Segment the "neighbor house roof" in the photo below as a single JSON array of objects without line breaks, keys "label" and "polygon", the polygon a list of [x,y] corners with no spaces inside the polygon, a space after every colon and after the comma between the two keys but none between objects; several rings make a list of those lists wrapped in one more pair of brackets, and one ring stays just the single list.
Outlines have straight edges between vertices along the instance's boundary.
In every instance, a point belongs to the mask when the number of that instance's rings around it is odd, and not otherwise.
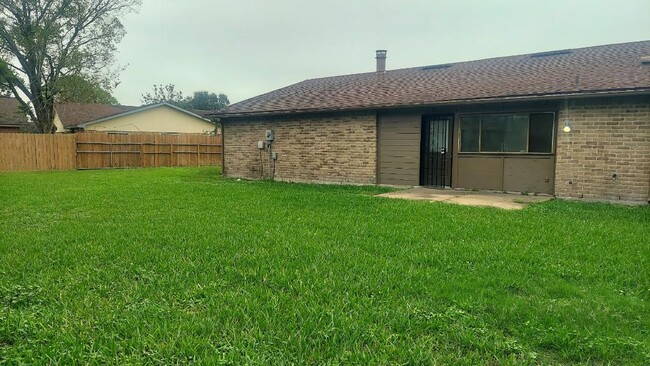
[{"label": "neighbor house roof", "polygon": [[129,111],[135,110],[140,107],[114,105],[96,104],[68,103],[56,104],[56,111],[64,127],[68,128],[75,127],[81,124],[108,117],[117,115]]},{"label": "neighbor house roof", "polygon": [[210,121],[198,114],[178,107],[168,103],[160,103],[138,107],[130,106],[116,106],[100,104],[65,103],[55,106],[62,123],[66,128],[81,127],[94,123],[97,123],[135,113],[163,106],[167,106],[197,118]]},{"label": "neighbor house roof", "polygon": [[0,126],[7,127],[19,127],[23,126],[27,124],[27,120],[26,113],[22,113],[20,110],[20,103],[15,98],[9,97],[0,97]]},{"label": "neighbor house roof", "polygon": [[650,41],[635,42],[557,51],[430,66],[311,79],[231,105],[212,114],[218,117],[231,117],[253,115],[274,115],[295,113],[419,106],[498,100],[639,91],[650,92],[650,64],[641,60],[650,55]]}]

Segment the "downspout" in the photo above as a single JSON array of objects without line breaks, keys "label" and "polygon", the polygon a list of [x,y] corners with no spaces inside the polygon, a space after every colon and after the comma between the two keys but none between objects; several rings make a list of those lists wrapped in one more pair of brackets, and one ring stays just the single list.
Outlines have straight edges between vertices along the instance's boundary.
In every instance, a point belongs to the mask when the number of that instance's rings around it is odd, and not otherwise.
[{"label": "downspout", "polygon": [[[221,129],[221,176],[225,178],[225,137],[224,139],[225,133],[225,124],[221,122],[220,118],[216,118],[215,123],[219,125]],[[217,129],[217,127],[216,126],[215,129],[215,133]]]}]

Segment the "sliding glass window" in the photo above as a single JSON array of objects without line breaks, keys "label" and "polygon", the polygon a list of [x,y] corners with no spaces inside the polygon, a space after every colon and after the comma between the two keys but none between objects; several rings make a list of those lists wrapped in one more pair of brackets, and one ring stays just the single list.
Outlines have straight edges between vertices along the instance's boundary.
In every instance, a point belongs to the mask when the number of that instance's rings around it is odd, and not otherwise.
[{"label": "sliding glass window", "polygon": [[460,117],[460,152],[467,153],[552,153],[554,117],[554,113],[532,113],[530,114],[502,114],[468,115]]}]

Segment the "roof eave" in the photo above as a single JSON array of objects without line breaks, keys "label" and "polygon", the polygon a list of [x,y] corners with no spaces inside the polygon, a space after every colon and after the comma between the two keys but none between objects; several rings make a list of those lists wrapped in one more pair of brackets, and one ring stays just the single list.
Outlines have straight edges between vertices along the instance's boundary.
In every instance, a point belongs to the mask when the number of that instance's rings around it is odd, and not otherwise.
[{"label": "roof eave", "polygon": [[167,106],[181,112],[202,120],[209,123],[213,123],[212,121],[199,115],[169,103],[165,102],[161,103],[144,106],[123,112],[108,116],[104,117],[94,120],[80,123],[66,128],[84,128],[89,125],[107,121],[113,119],[136,113],[152,109],[163,106]]},{"label": "roof eave", "polygon": [[258,117],[277,116],[301,114],[374,110],[402,108],[409,108],[441,106],[482,103],[493,103],[515,101],[547,100],[561,98],[585,98],[611,96],[641,95],[650,93],[650,87],[643,87],[643,88],[584,91],[571,92],[504,96],[464,99],[449,100],[434,102],[417,102],[405,104],[383,104],[354,106],[346,108],[325,108],[278,110],[245,112],[235,113],[220,113],[210,114],[207,116],[223,119],[249,117]]}]

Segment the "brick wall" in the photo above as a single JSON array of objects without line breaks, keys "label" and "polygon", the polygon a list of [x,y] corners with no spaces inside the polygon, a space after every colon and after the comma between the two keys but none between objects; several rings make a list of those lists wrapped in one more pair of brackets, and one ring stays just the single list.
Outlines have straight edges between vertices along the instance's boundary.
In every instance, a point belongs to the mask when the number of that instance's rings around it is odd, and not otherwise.
[{"label": "brick wall", "polygon": [[264,132],[268,129],[273,129],[276,137],[272,149],[280,155],[276,163],[275,179],[284,181],[368,184],[376,184],[376,113],[346,113],[341,114],[293,117],[255,118],[239,120],[231,120],[224,123],[225,174],[230,177],[257,179],[269,176],[268,152],[264,151],[260,160],[260,152],[257,147],[257,141],[264,140]]},{"label": "brick wall", "polygon": [[[560,197],[575,197],[600,200],[647,201],[650,187],[650,97],[613,98],[571,101],[560,109],[558,128],[556,173],[555,194]],[[562,131],[566,119],[572,122],[572,131],[568,133]],[[617,179],[612,179],[613,174],[617,175]]]}]

